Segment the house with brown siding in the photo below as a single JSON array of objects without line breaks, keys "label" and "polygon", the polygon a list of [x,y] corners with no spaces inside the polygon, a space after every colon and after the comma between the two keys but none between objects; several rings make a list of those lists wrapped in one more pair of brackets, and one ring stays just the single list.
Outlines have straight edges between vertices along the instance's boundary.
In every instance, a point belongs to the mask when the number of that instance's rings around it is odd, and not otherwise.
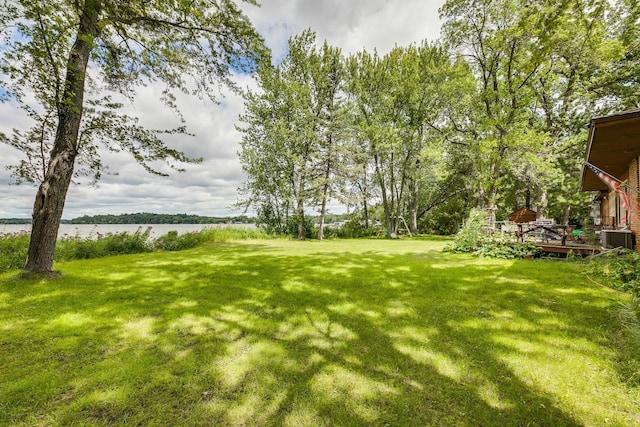
[{"label": "house with brown siding", "polygon": [[610,177],[620,182],[620,188],[627,193],[629,200],[629,206],[626,210],[620,196],[614,191],[591,169],[585,164],[582,174],[581,189],[585,191],[599,192],[594,201],[596,205],[594,222],[602,227],[604,236],[608,234],[614,236],[616,242],[620,242],[619,238],[624,239],[625,233],[640,237],[640,206],[639,202],[640,180],[640,109],[634,109],[605,116],[593,118],[590,123],[589,139],[585,157],[585,162],[592,165]]}]

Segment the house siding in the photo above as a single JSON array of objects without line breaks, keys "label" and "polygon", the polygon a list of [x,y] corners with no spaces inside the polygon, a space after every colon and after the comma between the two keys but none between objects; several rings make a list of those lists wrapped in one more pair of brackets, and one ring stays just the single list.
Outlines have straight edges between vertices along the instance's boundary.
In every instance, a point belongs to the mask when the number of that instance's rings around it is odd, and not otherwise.
[{"label": "house siding", "polygon": [[607,227],[615,228],[615,218],[616,214],[615,209],[615,196],[616,198],[615,192],[609,191],[603,201],[602,208],[602,219],[604,223]]},{"label": "house siding", "polygon": [[[628,172],[628,177],[629,191],[628,191],[630,206],[629,220],[630,224],[630,229],[636,237],[637,242],[640,231],[640,208],[638,190],[640,187],[640,158],[635,158],[630,162]],[[636,244],[636,250],[640,251],[640,245]]]}]

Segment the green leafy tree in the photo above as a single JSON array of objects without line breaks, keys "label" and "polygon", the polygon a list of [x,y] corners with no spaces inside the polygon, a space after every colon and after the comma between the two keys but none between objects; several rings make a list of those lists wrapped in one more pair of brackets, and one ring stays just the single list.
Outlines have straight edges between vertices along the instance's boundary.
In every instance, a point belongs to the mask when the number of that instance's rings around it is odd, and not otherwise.
[{"label": "green leafy tree", "polygon": [[291,221],[297,225],[297,235],[299,239],[307,238],[308,230],[306,208],[320,206],[320,227],[318,237],[322,238],[328,201],[336,194],[347,168],[343,166],[347,160],[345,146],[348,136],[348,111],[344,102],[344,64],[339,50],[324,43],[321,48],[316,47],[316,34],[308,30],[290,39],[288,53],[279,64],[262,63],[256,75],[259,91],[247,91],[245,99],[245,114],[241,116],[242,126],[237,127],[242,133],[240,159],[247,177],[243,190],[246,205],[256,208],[263,221],[276,231],[286,231]]},{"label": "green leafy tree", "polygon": [[[170,163],[195,161],[179,151],[166,147],[161,133],[141,127],[136,119],[122,113],[120,104],[103,94],[108,90],[133,98],[137,86],[158,82],[166,86],[162,101],[177,112],[175,91],[215,98],[213,89],[223,85],[232,86],[231,75],[233,70],[250,68],[263,52],[262,42],[236,3],[229,0],[174,1],[52,0],[45,1],[3,0],[0,9],[0,30],[2,37],[2,55],[0,62],[3,97],[18,103],[35,121],[34,127],[26,131],[16,130],[12,136],[2,136],[3,140],[24,151],[27,159],[12,170],[18,179],[39,183],[33,211],[32,234],[24,271],[51,272],[57,233],[69,185],[74,175],[89,173],[98,179],[103,168],[98,154],[101,145],[111,150],[128,152],[151,173],[163,173],[153,165],[157,161]],[[185,133],[185,128],[181,126],[168,133]]]},{"label": "green leafy tree", "polygon": [[571,208],[584,207],[586,203],[585,195],[579,193],[578,186],[587,135],[584,126],[594,115],[637,105],[637,92],[637,40],[638,9],[635,2],[619,1],[616,6],[605,0],[580,0],[568,2],[534,2],[522,0],[477,1],[473,0],[448,0],[440,11],[445,18],[444,37],[448,44],[472,65],[477,81],[477,97],[468,109],[468,121],[458,128],[469,143],[469,151],[476,160],[474,170],[480,206],[492,212],[518,207],[518,200],[533,198],[537,203],[538,216],[544,217],[550,212],[568,222]]},{"label": "green leafy tree", "polygon": [[544,72],[533,82],[538,108],[532,111],[532,116],[537,116],[540,128],[549,136],[545,149],[537,158],[541,163],[529,162],[533,165],[531,183],[537,184],[543,200],[548,198],[550,207],[565,224],[569,222],[572,210],[588,207],[588,195],[577,191],[582,169],[582,163],[588,135],[584,125],[589,122],[590,118],[611,108],[605,100],[611,97],[612,91],[601,88],[602,77],[615,75],[615,64],[624,57],[624,47],[619,33],[612,32],[614,13],[608,0],[568,2],[559,6],[539,6],[538,12],[546,29],[540,42],[549,46],[541,68]]},{"label": "green leafy tree", "polygon": [[350,129],[350,112],[345,99],[345,67],[344,60],[339,49],[328,45],[326,40],[321,49],[310,56],[311,72],[311,84],[313,88],[313,98],[318,105],[319,111],[315,132],[317,140],[317,147],[315,163],[315,181],[313,185],[316,194],[314,198],[320,208],[318,232],[318,239],[322,241],[324,233],[325,218],[327,214],[327,204],[331,198],[340,198],[339,194],[345,191],[345,184],[351,175],[353,162],[351,155],[355,149]]},{"label": "green leafy tree", "polygon": [[529,10],[529,3],[521,0],[480,1],[470,0],[447,0],[441,10],[441,14],[446,20],[443,31],[446,42],[469,62],[477,78],[477,97],[470,111],[470,151],[476,162],[476,182],[480,206],[490,212],[489,221],[494,222],[498,203],[507,183],[504,179],[514,164],[519,164],[523,156],[537,152],[545,137],[535,134],[535,129],[531,129],[528,108],[535,98],[531,83],[539,76],[545,45],[538,43],[542,30],[537,15]]},{"label": "green leafy tree", "polygon": [[599,78],[594,81],[594,89],[602,95],[609,99],[614,98],[619,109],[631,109],[640,107],[640,92],[637,88],[640,83],[640,3],[636,0],[618,0],[607,21],[609,33],[614,33],[623,45],[623,54],[613,62],[607,72],[600,73]]},{"label": "green leafy tree", "polygon": [[305,204],[310,195],[311,164],[315,147],[315,119],[319,113],[312,111],[312,97],[309,85],[309,66],[308,61],[315,37],[310,31],[289,40],[289,53],[276,67],[269,61],[263,61],[257,71],[256,77],[259,91],[248,91],[245,95],[245,114],[239,117],[244,126],[237,126],[242,134],[240,160],[247,177],[242,191],[245,195],[244,204],[254,206],[262,220],[278,232],[284,232],[291,221],[296,222],[298,239],[306,238],[305,221]]},{"label": "green leafy tree", "polygon": [[456,64],[445,50],[425,43],[419,46],[397,47],[381,58],[377,53],[360,52],[349,59],[349,91],[356,108],[355,129],[359,140],[364,148],[365,158],[369,166],[363,168],[363,182],[371,175],[376,185],[383,209],[386,230],[389,235],[396,234],[404,218],[408,215],[411,231],[417,231],[418,218],[426,213],[431,207],[424,208],[425,204],[437,205],[447,199],[446,195],[425,199],[424,194],[432,191],[445,176],[441,171],[448,157],[445,127],[447,122],[447,107],[464,95],[460,93],[454,95],[450,87],[461,88],[457,79],[462,76],[455,70]]},{"label": "green leafy tree", "polygon": [[363,167],[363,172],[371,171],[372,178],[378,188],[382,203],[384,215],[384,222],[387,234],[391,235],[397,231],[397,218],[396,214],[399,204],[398,198],[405,195],[400,193],[405,188],[399,188],[397,178],[397,158],[401,143],[398,134],[394,132],[394,124],[400,121],[399,112],[395,110],[392,94],[393,88],[400,78],[393,75],[393,70],[386,68],[391,62],[399,57],[400,48],[396,48],[393,59],[381,57],[376,52],[372,54],[365,51],[357,53],[348,59],[349,79],[349,91],[356,108],[355,123],[357,138],[363,146],[366,161],[370,166]]}]

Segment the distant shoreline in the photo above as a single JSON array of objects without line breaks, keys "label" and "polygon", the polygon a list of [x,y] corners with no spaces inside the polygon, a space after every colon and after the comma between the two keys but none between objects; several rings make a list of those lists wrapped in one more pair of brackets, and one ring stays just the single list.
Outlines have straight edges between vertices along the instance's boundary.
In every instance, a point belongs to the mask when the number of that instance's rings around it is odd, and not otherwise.
[{"label": "distant shoreline", "polygon": [[[213,227],[218,228],[232,227],[237,228],[255,228],[256,224],[230,224],[226,223],[212,224],[74,224],[64,223],[60,225],[58,232],[58,238],[97,238],[111,234],[120,234],[124,233],[131,234],[149,229],[150,237],[154,239],[166,234],[171,231],[175,231],[180,235],[185,233],[194,232]],[[31,229],[31,224],[4,224],[0,223],[0,236],[29,234]]]},{"label": "distant shoreline", "polygon": [[[222,217],[213,217],[184,214],[164,214],[142,213],[134,213],[132,214],[83,216],[71,219],[61,220],[61,224],[92,225],[120,225],[124,224],[139,225],[164,224],[254,224],[256,219],[245,215]],[[7,225],[31,225],[31,218],[0,218],[0,224]]]}]

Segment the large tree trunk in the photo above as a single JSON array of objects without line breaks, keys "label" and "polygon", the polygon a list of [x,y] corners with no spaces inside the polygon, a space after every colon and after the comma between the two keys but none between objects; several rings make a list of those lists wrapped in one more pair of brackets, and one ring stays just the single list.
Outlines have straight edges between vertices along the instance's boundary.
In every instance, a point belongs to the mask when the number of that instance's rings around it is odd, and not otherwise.
[{"label": "large tree trunk", "polygon": [[409,227],[409,231],[414,235],[418,235],[418,212],[419,184],[415,180],[410,185],[411,189],[410,190],[411,194],[409,204],[409,214],[410,218]]},{"label": "large tree trunk", "polygon": [[540,196],[537,206],[537,219],[546,219],[547,217],[548,197],[547,192],[544,188]]},{"label": "large tree trunk", "polygon": [[323,188],[323,195],[322,199],[320,216],[319,221],[318,240],[323,240],[324,226],[326,213],[328,194],[329,190],[329,186],[330,166],[328,166],[326,172],[325,178],[325,182]]},{"label": "large tree trunk", "polygon": [[72,178],[75,159],[77,154],[79,129],[82,116],[86,68],[93,45],[93,41],[98,34],[98,18],[101,7],[101,1],[87,0],[79,22],[78,33],[68,59],[64,91],[58,107],[58,125],[54,144],[45,177],[39,188],[34,204],[31,235],[27,258],[23,270],[25,272],[52,272],[54,254],[58,230],[64,207],[67,191]]},{"label": "large tree trunk", "polygon": [[571,205],[570,204],[566,204],[563,209],[563,218],[562,223],[563,225],[567,225],[569,224],[570,216]]},{"label": "large tree trunk", "polygon": [[304,204],[300,199],[298,202],[297,212],[298,220],[298,237],[297,235],[298,240],[305,240],[306,238],[305,217],[304,208]]},{"label": "large tree trunk", "polygon": [[387,237],[391,237],[395,236],[395,223],[392,218],[393,201],[389,202],[387,193],[387,189],[385,184],[385,180],[382,174],[378,153],[374,154],[375,170],[376,177],[380,186],[381,193],[383,206],[385,227],[386,227],[386,233]]}]

